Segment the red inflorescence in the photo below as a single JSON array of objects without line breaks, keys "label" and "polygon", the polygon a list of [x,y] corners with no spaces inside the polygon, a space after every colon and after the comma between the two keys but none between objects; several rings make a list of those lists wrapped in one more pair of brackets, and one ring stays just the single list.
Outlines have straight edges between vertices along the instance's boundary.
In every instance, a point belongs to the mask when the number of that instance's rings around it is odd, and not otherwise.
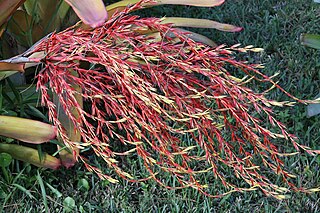
[{"label": "red inflorescence", "polygon": [[[42,103],[48,107],[51,120],[58,128],[60,135],[69,148],[90,146],[96,155],[104,159],[108,166],[124,179],[134,179],[117,162],[117,156],[135,153],[143,160],[145,168],[149,173],[149,177],[169,188],[160,177],[162,172],[168,173],[179,182],[180,186],[174,188],[192,187],[209,196],[218,197],[223,195],[210,195],[206,189],[211,183],[203,183],[202,173],[210,173],[227,188],[230,192],[252,190],[259,188],[268,195],[277,197],[286,190],[275,185],[265,176],[263,171],[273,170],[275,174],[282,176],[284,181],[293,189],[298,190],[289,180],[292,175],[285,171],[284,164],[280,159],[283,155],[273,143],[277,138],[290,140],[298,151],[302,149],[310,153],[319,153],[296,143],[296,138],[288,133],[284,125],[275,119],[270,106],[275,105],[290,105],[289,102],[277,102],[267,99],[263,93],[258,93],[246,87],[248,80],[234,77],[231,72],[240,71],[266,82],[276,83],[256,69],[256,65],[238,61],[234,57],[234,52],[251,51],[250,47],[244,48],[219,46],[214,48],[193,41],[185,34],[167,24],[160,24],[160,18],[141,18],[126,14],[140,5],[138,4],[122,12],[116,14],[102,26],[93,30],[86,30],[74,27],[52,35],[48,40],[41,43],[35,51],[45,51],[47,55],[43,60],[45,67],[37,76],[39,89],[42,93]],[[70,141],[67,136],[57,117],[56,107],[49,94],[48,89],[56,94],[66,114],[82,137],[82,143]],[[106,175],[89,163],[81,154],[79,159],[84,161],[88,169],[97,173],[100,177],[115,181],[112,177]],[[80,93],[87,107],[82,108],[75,97]],[[242,179],[245,183],[242,187],[235,184],[235,179]],[[266,123],[271,123],[275,132],[266,129]],[[125,151],[121,153],[117,152],[119,143]],[[225,171],[235,172],[231,179]],[[75,90],[72,85],[78,85],[82,91]],[[78,116],[72,112],[71,106],[75,108]]]}]

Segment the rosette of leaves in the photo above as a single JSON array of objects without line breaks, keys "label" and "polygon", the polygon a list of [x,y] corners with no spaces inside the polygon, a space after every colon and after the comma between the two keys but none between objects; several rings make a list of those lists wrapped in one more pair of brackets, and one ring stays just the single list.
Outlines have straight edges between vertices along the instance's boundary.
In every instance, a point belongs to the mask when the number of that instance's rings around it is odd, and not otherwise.
[{"label": "rosette of leaves", "polygon": [[[90,163],[85,156],[78,153],[78,149],[90,149],[105,161],[105,165],[114,171],[117,175],[130,181],[153,179],[161,185],[170,189],[192,187],[209,196],[218,197],[237,191],[249,191],[260,189],[266,194],[281,199],[288,190],[311,192],[320,190],[297,188],[290,179],[295,176],[284,169],[284,163],[281,158],[296,153],[283,153],[274,145],[273,140],[284,139],[289,140],[298,151],[304,151],[310,154],[319,154],[319,151],[297,143],[297,138],[288,132],[283,124],[276,119],[272,111],[272,106],[292,106],[293,102],[279,102],[267,99],[264,93],[258,93],[248,87],[248,83],[253,80],[269,83],[297,101],[307,103],[293,97],[276,84],[272,79],[259,71],[260,65],[237,60],[235,53],[257,52],[262,50],[251,46],[242,47],[235,45],[228,47],[216,44],[208,38],[179,28],[184,26],[191,27],[210,27],[233,32],[241,30],[241,28],[208,20],[204,20],[174,17],[158,18],[143,18],[129,13],[144,8],[164,4],[179,4],[195,6],[219,6],[224,0],[209,1],[173,0],[126,0],[107,6],[108,20],[98,25],[93,25],[94,29],[86,26],[81,22],[60,32],[54,32],[38,42],[29,50],[18,56],[0,62],[4,65],[20,66],[21,73],[25,67],[35,64],[40,66],[35,77],[37,88],[41,95],[41,104],[48,109],[48,117],[56,129],[59,140],[72,151],[75,158],[83,162],[88,170],[111,182],[118,182],[114,175],[107,175]],[[145,177],[134,177],[118,163],[122,156],[129,156],[134,153],[143,162],[143,166],[149,174]],[[207,190],[209,186],[202,178],[203,173],[211,173],[214,178],[226,187],[226,193],[219,195],[210,195]],[[270,171],[281,177],[289,188],[280,187],[274,184],[264,173]],[[238,186],[233,179],[227,178],[226,169],[234,172],[234,179],[241,179],[247,186]],[[169,174],[179,185],[169,186],[164,182],[162,174]],[[240,71],[248,76],[240,79],[232,74]],[[276,129],[274,132],[266,128],[267,121]],[[256,165],[256,157],[263,165]]]}]

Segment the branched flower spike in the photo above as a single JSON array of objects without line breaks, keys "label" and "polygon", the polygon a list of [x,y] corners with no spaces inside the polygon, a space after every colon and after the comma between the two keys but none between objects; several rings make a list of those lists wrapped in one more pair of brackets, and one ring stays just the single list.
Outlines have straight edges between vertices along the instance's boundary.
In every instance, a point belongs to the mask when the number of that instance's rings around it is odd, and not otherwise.
[{"label": "branched flower spike", "polygon": [[[233,191],[262,190],[265,194],[280,198],[287,189],[275,185],[264,175],[266,171],[272,171],[283,178],[284,182],[293,190],[300,190],[289,179],[294,176],[285,171],[281,156],[290,155],[281,153],[272,141],[279,138],[291,141],[297,150],[304,150],[311,154],[319,153],[297,143],[296,138],[288,133],[284,125],[275,119],[270,106],[275,105],[288,105],[292,103],[268,100],[262,93],[257,93],[246,87],[247,80],[234,77],[231,73],[235,71],[242,71],[263,81],[276,85],[271,79],[256,69],[258,65],[251,65],[245,62],[237,61],[234,57],[234,52],[254,51],[258,50],[251,47],[240,48],[236,45],[230,48],[222,46],[214,48],[195,42],[169,24],[160,24],[161,20],[156,18],[143,18],[127,15],[130,11],[140,8],[143,1],[119,13],[117,13],[102,26],[93,30],[78,29],[74,27],[52,35],[47,41],[43,41],[35,51],[45,51],[47,54],[43,61],[46,67],[38,73],[38,88],[42,93],[42,103],[48,107],[51,120],[58,129],[60,136],[70,148],[81,147],[91,147],[95,154],[103,159],[121,177],[132,181],[133,177],[117,164],[117,155],[128,155],[135,153],[143,160],[144,165],[150,176],[144,178],[152,178],[165,187],[174,188],[165,184],[161,178],[162,173],[169,173],[181,185],[175,188],[192,187],[209,196],[219,197]],[[66,114],[82,137],[82,143],[69,140],[57,117],[56,109],[48,90],[56,94]],[[221,195],[210,195],[207,190],[211,183],[203,183],[201,178],[204,173],[210,173],[230,191]],[[96,172],[100,177],[116,182],[112,177],[106,175],[89,163],[81,154],[78,158],[83,161],[89,170]],[[71,87],[76,83],[82,90],[81,95],[89,109],[83,109],[78,103],[76,97],[80,93]],[[160,32],[160,39],[141,33],[141,32]],[[116,152],[115,142],[120,142],[125,152],[121,153]],[[267,122],[271,123],[278,131],[274,132],[265,128]],[[234,184],[239,179],[245,181],[248,188]],[[234,172],[234,177],[227,177],[226,170]],[[75,108],[79,116],[74,116],[71,106]]]}]

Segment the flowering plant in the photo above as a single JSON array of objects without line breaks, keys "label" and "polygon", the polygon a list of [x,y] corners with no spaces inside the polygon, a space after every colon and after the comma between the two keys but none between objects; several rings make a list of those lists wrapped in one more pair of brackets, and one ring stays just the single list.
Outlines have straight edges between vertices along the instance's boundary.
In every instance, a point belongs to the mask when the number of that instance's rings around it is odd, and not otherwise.
[{"label": "flowering plant", "polygon": [[[114,12],[104,24],[93,29],[84,29],[80,23],[61,32],[53,33],[38,43],[25,55],[31,62],[43,64],[36,77],[38,89],[41,93],[41,103],[48,108],[48,117],[57,131],[57,135],[64,144],[73,151],[73,156],[84,163],[88,170],[111,182],[118,182],[113,176],[106,175],[93,165],[77,151],[90,147],[96,155],[102,158],[108,167],[121,177],[131,181],[153,179],[161,185],[170,189],[192,187],[209,196],[219,197],[235,191],[249,191],[259,189],[268,195],[281,199],[289,189],[275,185],[264,173],[270,170],[281,177],[291,190],[310,192],[320,189],[299,189],[290,180],[294,175],[285,170],[282,158],[297,153],[283,153],[273,141],[280,139],[289,140],[298,151],[304,151],[310,154],[319,154],[320,150],[312,150],[308,147],[297,143],[297,138],[288,132],[284,124],[278,121],[272,111],[272,106],[292,106],[294,102],[269,100],[265,96],[266,92],[260,93],[254,91],[248,86],[251,81],[269,83],[297,101],[302,102],[285,91],[270,78],[259,71],[262,65],[249,63],[236,58],[236,52],[258,52],[262,50],[251,46],[242,47],[235,45],[230,47],[210,45],[194,40],[189,32],[174,28],[178,24],[167,22],[158,18],[142,18],[128,13],[158,2],[149,0],[143,0]],[[142,160],[150,176],[144,177],[134,177],[118,164],[120,157],[134,154]],[[210,173],[227,188],[228,192],[221,195],[212,195],[207,192],[208,183],[200,181],[203,173]],[[164,173],[168,173],[179,182],[179,186],[167,186],[160,177]],[[233,170],[235,179],[242,179],[248,187],[237,186],[232,179],[226,177],[226,169]],[[234,73],[243,72],[247,76],[240,79]],[[266,128],[266,122],[275,127],[273,131]],[[123,149],[117,152],[119,146]]]}]

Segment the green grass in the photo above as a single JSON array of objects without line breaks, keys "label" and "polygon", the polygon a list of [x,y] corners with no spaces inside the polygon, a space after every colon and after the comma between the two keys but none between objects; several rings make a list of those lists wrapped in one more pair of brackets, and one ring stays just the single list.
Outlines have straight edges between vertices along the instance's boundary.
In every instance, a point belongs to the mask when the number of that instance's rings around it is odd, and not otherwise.
[{"label": "green grass", "polygon": [[[69,170],[64,169],[57,171],[43,170],[15,161],[7,168],[9,175],[9,181],[0,172],[0,208],[4,212],[43,212],[47,208],[52,212],[197,212],[320,212],[320,194],[291,193],[286,200],[280,201],[266,197],[259,191],[244,193],[234,193],[221,199],[211,199],[204,196],[192,189],[169,191],[161,187],[152,181],[141,184],[122,181],[118,184],[112,184],[98,179],[98,177],[87,172],[81,164]],[[265,64],[264,72],[269,75],[280,72],[278,78],[279,84],[292,94],[303,99],[313,99],[320,91],[320,51],[302,47],[298,40],[300,33],[320,33],[320,6],[307,1],[295,0],[288,1],[268,0],[239,0],[235,1],[227,1],[223,6],[215,8],[199,8],[167,6],[150,9],[146,13],[157,16],[180,16],[211,19],[244,27],[244,31],[239,33],[225,33],[212,30],[195,30],[211,38],[217,43],[231,45],[237,43],[265,48],[264,53],[251,55],[251,60]],[[300,138],[300,142],[316,149],[320,149],[320,117],[306,118],[306,106],[298,105],[290,108],[276,108],[277,118],[287,125],[291,133],[295,134]],[[298,155],[285,159],[288,169],[297,175],[297,184],[301,186],[310,187],[320,186],[320,156]],[[128,159],[127,166],[136,173],[143,172],[141,168],[141,161]],[[214,180],[209,174],[206,178],[212,188],[212,193],[221,193],[225,190],[221,185],[215,184]],[[286,96],[279,91],[273,90],[268,97],[278,100],[289,100]],[[287,151],[293,151],[293,147],[285,141],[281,141],[283,149]],[[261,91],[271,85],[254,85],[256,89]],[[275,183],[281,184],[281,180],[273,179]],[[170,184],[174,184],[169,177]]]}]

